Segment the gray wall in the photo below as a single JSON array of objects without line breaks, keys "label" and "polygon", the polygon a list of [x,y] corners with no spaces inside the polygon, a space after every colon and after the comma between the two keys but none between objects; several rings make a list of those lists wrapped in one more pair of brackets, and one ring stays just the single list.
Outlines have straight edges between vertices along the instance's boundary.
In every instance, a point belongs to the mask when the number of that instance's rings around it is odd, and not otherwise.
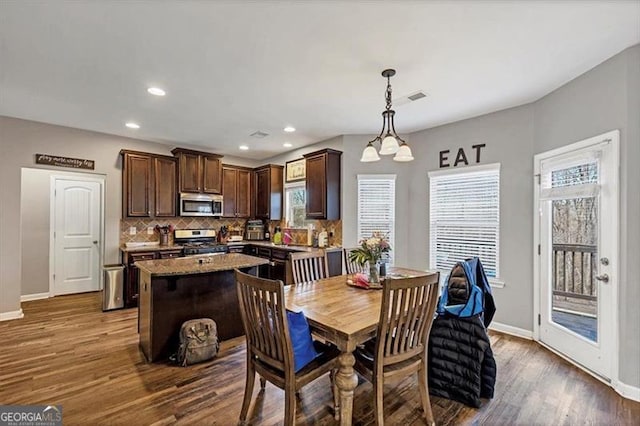
[{"label": "gray wall", "polygon": [[532,106],[527,105],[411,134],[407,139],[415,158],[411,163],[395,163],[390,155],[375,163],[360,163],[359,159],[369,137],[365,136],[345,136],[345,147],[344,198],[343,237],[346,245],[356,242],[357,216],[357,174],[363,173],[396,174],[396,265],[420,269],[429,269],[429,195],[428,172],[439,170],[439,151],[450,150],[449,158],[452,165],[458,147],[463,147],[475,166],[475,152],[470,146],[480,143],[486,144],[481,153],[481,164],[501,163],[501,179],[500,280],[507,282],[505,288],[495,288],[494,293],[499,308],[494,321],[528,330],[532,330],[532,264],[532,249],[533,121]]},{"label": "gray wall", "polygon": [[559,147],[615,129],[620,129],[620,246],[619,307],[620,377],[623,382],[636,387],[640,386],[640,291],[639,279],[640,275],[640,262],[636,259],[640,249],[640,166],[640,46],[634,46],[615,56],[536,102],[534,112],[534,154]]},{"label": "gray wall", "polygon": [[[105,263],[119,263],[119,223],[121,215],[121,159],[119,153],[120,149],[128,149],[170,155],[171,146],[93,132],[0,116],[0,144],[2,151],[0,158],[0,257],[0,314],[20,310],[20,294],[31,294],[31,284],[25,285],[25,291],[22,290],[22,271],[33,266],[46,267],[45,276],[48,272],[48,239],[46,245],[38,244],[25,251],[26,256],[24,269],[22,263],[23,242],[21,232],[21,182],[22,168],[43,168],[66,172],[70,169],[35,166],[35,153],[42,153],[95,160],[95,173],[106,175],[105,214]],[[24,219],[30,221],[29,225],[41,229],[48,226],[48,209],[47,214]],[[252,167],[258,165],[255,161],[225,156],[223,162]],[[33,240],[28,234],[27,239]],[[36,183],[30,180],[29,184]]]},{"label": "gray wall", "polygon": [[[494,321],[533,331],[533,155],[615,129],[621,130],[621,187],[619,311],[619,379],[624,383],[636,387],[640,386],[640,305],[640,262],[631,257],[640,252],[640,166],[640,46],[635,46],[617,55],[534,103],[414,133],[407,138],[416,159],[412,163],[398,164],[387,157],[376,163],[360,163],[359,158],[370,136],[344,136],[343,179],[343,230],[345,246],[355,243],[357,219],[357,189],[356,174],[361,173],[388,173],[397,174],[396,225],[398,237],[395,248],[398,260],[404,259],[409,268],[427,268],[429,263],[428,171],[439,170],[439,150],[449,149],[453,158],[458,147],[464,147],[469,155],[471,145],[485,142],[480,164],[501,163],[500,279],[505,282],[505,287],[493,290],[498,308]],[[400,119],[403,111],[401,106],[397,112]]]}]

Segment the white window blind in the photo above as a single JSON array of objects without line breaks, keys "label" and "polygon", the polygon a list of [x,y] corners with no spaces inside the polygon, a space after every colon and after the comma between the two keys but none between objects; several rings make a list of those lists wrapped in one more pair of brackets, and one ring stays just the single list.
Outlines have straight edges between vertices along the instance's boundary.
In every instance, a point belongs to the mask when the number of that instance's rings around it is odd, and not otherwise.
[{"label": "white window blind", "polygon": [[383,262],[393,265],[395,242],[395,187],[396,175],[358,175],[358,241],[371,237],[372,233],[379,232],[387,237],[392,250],[384,255]]},{"label": "white window blind", "polygon": [[483,166],[469,167],[462,171],[444,172],[434,172],[429,174],[430,186],[430,267],[448,273],[456,262],[475,256],[480,258],[489,277],[498,278],[499,272],[499,164]]}]

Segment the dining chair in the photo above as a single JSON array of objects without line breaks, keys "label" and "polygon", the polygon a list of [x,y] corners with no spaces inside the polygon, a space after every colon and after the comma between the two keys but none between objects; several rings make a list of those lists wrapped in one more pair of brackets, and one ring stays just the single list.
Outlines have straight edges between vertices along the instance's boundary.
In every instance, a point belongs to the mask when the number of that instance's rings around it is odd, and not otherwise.
[{"label": "dining chair", "polygon": [[293,279],[293,283],[297,284],[305,282],[314,281],[325,278],[329,276],[325,250],[317,250],[319,251],[307,252],[301,252],[291,253],[290,257],[291,261]]},{"label": "dining chair", "polygon": [[366,264],[362,266],[355,262],[350,261],[349,258],[351,252],[357,248],[343,248],[343,262],[344,260],[346,274],[364,273],[368,270],[368,266]]},{"label": "dining chair", "polygon": [[430,403],[427,376],[427,355],[428,339],[435,312],[438,294],[439,273],[424,276],[406,278],[388,279],[384,282],[381,312],[376,337],[357,349],[355,353],[356,361],[354,369],[373,384],[374,398],[374,412],[376,425],[384,425],[383,396],[383,386],[385,381],[394,377],[404,377],[417,372],[420,392],[424,413],[429,424],[435,424]]},{"label": "dining chair", "polygon": [[319,353],[314,360],[295,373],[294,368],[294,351],[287,316],[285,311],[284,286],[283,281],[264,279],[235,270],[235,276],[242,320],[247,344],[246,351],[247,355],[246,378],[244,396],[238,425],[245,425],[252,396],[256,373],[260,375],[260,387],[264,390],[267,380],[285,391],[285,425],[295,424],[296,404],[296,395],[302,387],[323,375],[329,372],[331,376],[332,391],[334,395],[334,411],[337,404],[337,390],[333,379],[338,367],[338,356],[340,352],[336,348],[323,345],[318,342],[313,342],[315,350]]}]

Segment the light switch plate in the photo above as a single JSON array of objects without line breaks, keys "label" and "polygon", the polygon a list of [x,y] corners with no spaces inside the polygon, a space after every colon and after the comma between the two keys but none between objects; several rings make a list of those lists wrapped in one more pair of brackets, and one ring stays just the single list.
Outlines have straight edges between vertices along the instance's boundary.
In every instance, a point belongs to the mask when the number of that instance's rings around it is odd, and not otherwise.
[{"label": "light switch plate", "polygon": [[154,232],[154,228],[152,227],[147,227],[147,233],[148,235],[152,235]]},{"label": "light switch plate", "polygon": [[129,228],[129,234],[132,235],[136,235],[137,231],[136,227],[133,226]]}]

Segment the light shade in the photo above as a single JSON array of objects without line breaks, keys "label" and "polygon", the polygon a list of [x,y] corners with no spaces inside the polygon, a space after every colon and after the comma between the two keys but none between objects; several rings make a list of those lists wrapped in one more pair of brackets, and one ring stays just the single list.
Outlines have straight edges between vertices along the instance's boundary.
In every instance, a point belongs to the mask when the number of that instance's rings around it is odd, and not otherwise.
[{"label": "light shade", "polygon": [[381,160],[376,150],[370,142],[364,150],[362,156],[360,160],[362,162],[373,162]]},{"label": "light shade", "polygon": [[405,162],[412,161],[414,158],[411,151],[410,147],[405,143],[403,143],[399,148],[396,154],[393,159],[396,161],[401,162]]},{"label": "light shade", "polygon": [[380,155],[389,155],[394,154],[398,151],[399,147],[398,141],[395,137],[391,135],[387,135],[382,142],[380,151]]}]

